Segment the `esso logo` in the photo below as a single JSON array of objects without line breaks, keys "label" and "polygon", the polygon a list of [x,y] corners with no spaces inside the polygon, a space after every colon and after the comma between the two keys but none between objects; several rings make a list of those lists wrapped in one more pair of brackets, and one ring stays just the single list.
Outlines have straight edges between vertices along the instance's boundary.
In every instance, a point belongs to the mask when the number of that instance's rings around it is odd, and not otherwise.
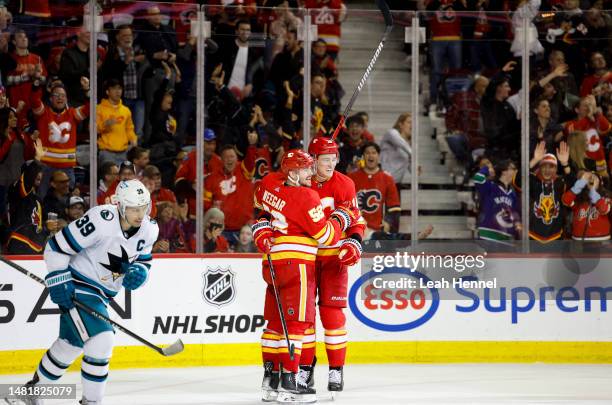
[{"label": "esso logo", "polygon": [[[439,291],[434,288],[420,288],[431,280],[423,274],[403,268],[387,268],[381,272],[370,271],[357,279],[351,288],[348,299],[350,309],[358,320],[367,326],[381,331],[396,332],[406,331],[417,328],[432,318],[439,306]],[[389,274],[397,274],[401,280],[406,280],[406,287],[388,288],[380,284],[382,277]],[[413,287],[408,286],[408,280],[412,280]]]}]

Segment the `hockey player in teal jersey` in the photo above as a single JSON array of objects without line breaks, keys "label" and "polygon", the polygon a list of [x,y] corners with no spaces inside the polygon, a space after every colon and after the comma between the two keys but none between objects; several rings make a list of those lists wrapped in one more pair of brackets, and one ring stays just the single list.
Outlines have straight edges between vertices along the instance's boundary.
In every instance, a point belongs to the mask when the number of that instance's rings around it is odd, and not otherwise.
[{"label": "hockey player in teal jersey", "polygon": [[[151,199],[147,188],[138,179],[119,182],[114,199],[115,205],[101,205],[88,210],[84,216],[68,225],[49,240],[45,249],[44,258],[49,272],[45,279],[51,300],[61,308],[59,336],[42,358],[32,380],[27,385],[55,383],[62,376],[70,365],[80,354],[84,353],[81,369],[83,396],[80,404],[102,404],[114,341],[114,330],[110,324],[91,315],[74,306],[73,297],[102,314],[108,317],[107,306],[110,298],[114,297],[122,287],[131,290],[141,287],[147,280],[152,258],[151,251],[159,231],[157,223],[149,218]],[[5,400],[10,404],[42,404],[42,400],[27,398],[23,400]]]}]

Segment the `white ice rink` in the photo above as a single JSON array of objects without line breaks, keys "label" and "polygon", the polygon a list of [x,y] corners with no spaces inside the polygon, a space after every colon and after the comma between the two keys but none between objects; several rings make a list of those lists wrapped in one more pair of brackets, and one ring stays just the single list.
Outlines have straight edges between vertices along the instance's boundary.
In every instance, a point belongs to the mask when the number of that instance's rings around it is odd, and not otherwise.
[{"label": "white ice rink", "polygon": [[[422,365],[352,365],[345,368],[345,390],[334,402],[340,404],[370,404],[375,405],[400,404],[612,404],[612,365],[496,364],[454,364],[450,365],[426,364]],[[148,405],[261,404],[258,388],[261,382],[262,368],[249,366],[166,369],[144,369],[111,371],[104,405]],[[317,367],[316,380],[319,403],[332,403],[331,396],[326,390],[326,366]],[[1,375],[0,383],[24,383],[31,375]],[[64,376],[60,382],[80,384],[80,374],[72,372]],[[75,401],[56,400],[46,403],[75,405]]]}]

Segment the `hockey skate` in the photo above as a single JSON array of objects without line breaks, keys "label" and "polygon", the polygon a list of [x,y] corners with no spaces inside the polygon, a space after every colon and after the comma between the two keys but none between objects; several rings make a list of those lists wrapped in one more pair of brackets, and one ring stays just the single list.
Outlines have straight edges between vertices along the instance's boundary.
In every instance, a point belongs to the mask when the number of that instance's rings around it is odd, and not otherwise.
[{"label": "hockey skate", "polygon": [[262,383],[262,402],[269,402],[276,401],[278,394],[278,388],[280,377],[280,373],[273,371],[273,362],[264,362],[264,375]]},{"label": "hockey skate", "polygon": [[102,402],[94,401],[90,401],[83,397],[79,402],[80,405],[97,405],[101,403]]},{"label": "hockey skate", "polygon": [[335,367],[329,369],[328,380],[328,391],[330,391],[332,395],[332,399],[335,399],[336,395],[343,390],[343,367]]},{"label": "hockey skate", "polygon": [[305,385],[298,383],[297,377],[297,373],[286,372],[282,372],[278,392],[277,403],[311,403],[316,402],[316,392],[314,389],[310,388]]},{"label": "hockey skate", "polygon": [[298,381],[300,384],[314,389],[314,370],[317,360],[316,356],[315,356],[312,364],[308,366],[306,365],[301,365],[298,374]]},{"label": "hockey skate", "polygon": [[[13,398],[15,399],[4,398],[4,403],[11,405],[43,405],[43,401],[34,397],[24,396],[25,397]],[[38,375],[35,373],[31,381],[29,381],[23,386],[27,387],[35,385],[39,380]]]}]

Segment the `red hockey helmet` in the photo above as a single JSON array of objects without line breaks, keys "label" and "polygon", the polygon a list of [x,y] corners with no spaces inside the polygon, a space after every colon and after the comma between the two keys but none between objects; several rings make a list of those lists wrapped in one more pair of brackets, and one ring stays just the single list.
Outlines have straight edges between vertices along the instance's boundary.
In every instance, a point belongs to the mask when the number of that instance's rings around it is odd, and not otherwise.
[{"label": "red hockey helmet", "polygon": [[281,163],[281,171],[286,175],[292,170],[296,170],[300,169],[311,168],[314,166],[314,159],[307,153],[300,149],[292,149],[287,151],[283,157]]},{"label": "red hockey helmet", "polygon": [[327,154],[333,154],[338,156],[339,152],[337,143],[333,140],[331,138],[319,136],[312,139],[309,146],[308,151],[309,154],[315,156]]}]

